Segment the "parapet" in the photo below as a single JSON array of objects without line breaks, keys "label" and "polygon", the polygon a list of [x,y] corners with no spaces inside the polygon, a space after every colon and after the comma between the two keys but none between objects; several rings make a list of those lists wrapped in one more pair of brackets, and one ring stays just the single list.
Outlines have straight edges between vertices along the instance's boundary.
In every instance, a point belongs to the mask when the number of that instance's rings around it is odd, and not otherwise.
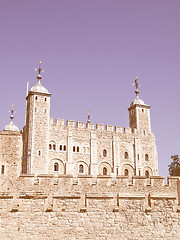
[{"label": "parapet", "polygon": [[135,134],[137,133],[137,129],[132,129],[128,127],[125,127],[124,130],[121,126],[117,126],[113,127],[112,125],[105,125],[104,127],[104,124],[96,124],[96,126],[94,126],[94,123],[88,122],[85,125],[85,123],[81,121],[77,121],[75,124],[75,121],[71,120],[67,120],[65,126],[64,119],[55,119],[55,124],[52,117],[51,119],[50,117],[50,125],[61,126],[69,127],[71,128],[86,129],[93,130],[95,129],[102,132],[109,132],[131,134]]}]

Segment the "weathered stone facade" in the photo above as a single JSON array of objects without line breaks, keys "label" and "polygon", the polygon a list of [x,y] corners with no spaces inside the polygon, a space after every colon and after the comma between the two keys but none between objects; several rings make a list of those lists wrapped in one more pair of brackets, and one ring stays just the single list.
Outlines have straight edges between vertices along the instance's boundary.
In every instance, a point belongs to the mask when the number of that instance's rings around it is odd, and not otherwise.
[{"label": "weathered stone facade", "polygon": [[56,119],[55,124],[50,116],[50,100],[51,94],[39,83],[42,76],[38,75],[38,83],[27,93],[26,124],[20,134],[13,122],[13,115],[11,115],[11,121],[0,134],[0,164],[1,169],[0,186],[0,239],[48,239],[56,240],[63,239],[123,239],[180,239],[180,206],[180,182],[178,178],[168,178],[168,183],[164,183],[164,178],[158,176],[158,164],[155,137],[151,131],[150,106],[146,105],[138,96],[138,91],[136,87],[136,99],[130,104],[129,113],[130,128],[115,127],[108,125],[97,124],[96,126],[89,121],[85,124],[81,122],[67,121],[65,126],[63,119]]}]

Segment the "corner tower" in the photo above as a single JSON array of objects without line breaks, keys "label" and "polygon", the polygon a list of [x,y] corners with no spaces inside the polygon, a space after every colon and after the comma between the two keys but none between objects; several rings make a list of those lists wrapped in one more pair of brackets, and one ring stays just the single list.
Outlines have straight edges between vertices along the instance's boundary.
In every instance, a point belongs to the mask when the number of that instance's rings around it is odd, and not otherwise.
[{"label": "corner tower", "polygon": [[141,131],[145,134],[151,132],[151,128],[150,111],[150,106],[144,103],[144,101],[140,99],[138,95],[139,93],[138,86],[139,88],[138,78],[136,77],[134,86],[135,84],[136,89],[135,91],[136,97],[133,101],[128,109],[129,111],[129,125],[131,128],[135,128]]},{"label": "corner tower", "polygon": [[23,161],[22,172],[25,173],[33,174],[37,175],[43,173],[47,173],[48,150],[49,134],[49,127],[50,105],[50,98],[51,94],[42,85],[40,81],[42,77],[41,78],[41,74],[42,70],[40,66],[41,62],[39,62],[39,68],[37,69],[39,73],[37,77],[38,81],[36,85],[32,87],[28,93],[26,98],[27,102],[26,109],[26,124],[23,130],[23,140],[24,144],[23,151]]}]

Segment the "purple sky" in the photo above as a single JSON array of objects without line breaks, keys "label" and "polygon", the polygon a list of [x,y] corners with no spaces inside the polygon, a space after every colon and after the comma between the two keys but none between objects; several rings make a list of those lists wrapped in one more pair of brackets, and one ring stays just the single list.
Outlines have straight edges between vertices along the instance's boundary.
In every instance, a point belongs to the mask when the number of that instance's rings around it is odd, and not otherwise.
[{"label": "purple sky", "polygon": [[25,121],[25,106],[26,82],[29,81],[31,86],[35,85],[37,72],[33,71],[38,65],[38,61],[42,59],[42,67],[45,71],[43,75],[42,84],[52,93],[51,102],[51,117],[56,118],[61,118],[78,121],[86,121],[87,110],[90,109],[93,117],[92,122],[122,126],[127,127],[129,123],[127,109],[135,97],[133,83],[137,74],[141,86],[139,95],[147,104],[151,105],[151,117],[152,129],[155,134],[158,151],[160,175],[166,176],[171,155],[180,154],[180,109],[179,104],[180,72],[180,0],[72,0],[33,0],[29,1],[19,0],[4,1],[0,0],[0,81],[1,85],[0,104],[0,130],[9,122],[9,112],[12,102],[16,107],[15,124],[21,129]]}]

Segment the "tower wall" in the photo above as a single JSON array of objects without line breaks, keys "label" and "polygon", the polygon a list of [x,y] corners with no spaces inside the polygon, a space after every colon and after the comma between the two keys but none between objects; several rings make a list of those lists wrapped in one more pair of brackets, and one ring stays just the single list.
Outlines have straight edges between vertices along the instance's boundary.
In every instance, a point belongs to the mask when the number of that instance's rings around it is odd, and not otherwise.
[{"label": "tower wall", "polygon": [[18,132],[6,131],[1,131],[0,134],[0,173],[2,177],[5,176],[12,179],[17,177],[21,174],[22,168],[22,134]]},{"label": "tower wall", "polygon": [[24,157],[27,162],[27,172],[35,174],[44,173],[48,173],[48,167],[47,163],[48,159],[48,154],[49,132],[49,125],[50,103],[50,94],[47,94],[35,92],[30,92],[27,98],[27,103],[26,126],[24,132],[26,141],[24,143]]}]

